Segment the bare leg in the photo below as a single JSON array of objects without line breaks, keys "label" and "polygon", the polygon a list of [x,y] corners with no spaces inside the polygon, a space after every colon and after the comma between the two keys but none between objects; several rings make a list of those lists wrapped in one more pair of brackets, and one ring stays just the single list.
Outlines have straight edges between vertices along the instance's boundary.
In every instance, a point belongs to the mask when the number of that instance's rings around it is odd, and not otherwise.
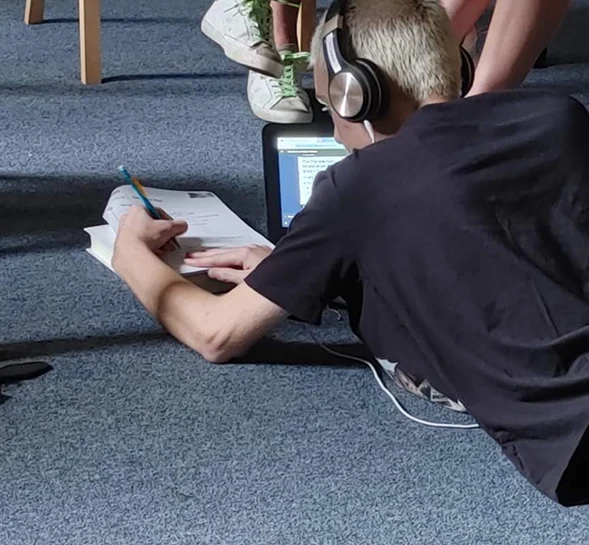
[{"label": "bare leg", "polygon": [[[459,40],[462,40],[466,34],[472,30],[476,23],[482,16],[492,0],[441,0],[441,3],[447,12],[455,32]],[[511,0],[515,2],[520,0]]]},{"label": "bare leg", "polygon": [[473,95],[504,88],[516,87],[522,83],[548,42],[560,25],[570,4],[570,0],[497,0],[487,36],[477,68],[473,87],[468,95]]},{"label": "bare leg", "polygon": [[276,48],[279,52],[286,50],[293,52],[298,51],[297,22],[299,11],[299,7],[300,0],[287,0],[288,4],[273,0],[271,2],[274,32],[274,37]]}]

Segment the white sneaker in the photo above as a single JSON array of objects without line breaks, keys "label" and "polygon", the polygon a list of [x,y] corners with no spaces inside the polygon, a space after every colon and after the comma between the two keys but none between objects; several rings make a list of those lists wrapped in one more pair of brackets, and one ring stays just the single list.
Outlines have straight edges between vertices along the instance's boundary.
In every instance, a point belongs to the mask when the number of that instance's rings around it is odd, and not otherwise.
[{"label": "white sneaker", "polygon": [[280,78],[269,77],[252,71],[248,74],[247,95],[251,109],[256,116],[266,121],[274,123],[310,123],[313,119],[313,113],[309,96],[301,85],[301,78],[308,61],[308,53],[287,53],[283,55],[284,72]]},{"label": "white sneaker", "polygon": [[280,77],[283,69],[280,57],[272,44],[272,14],[269,0],[215,0],[206,13],[201,23],[201,29],[203,34],[222,47],[226,56],[232,60],[253,70],[275,77]]}]

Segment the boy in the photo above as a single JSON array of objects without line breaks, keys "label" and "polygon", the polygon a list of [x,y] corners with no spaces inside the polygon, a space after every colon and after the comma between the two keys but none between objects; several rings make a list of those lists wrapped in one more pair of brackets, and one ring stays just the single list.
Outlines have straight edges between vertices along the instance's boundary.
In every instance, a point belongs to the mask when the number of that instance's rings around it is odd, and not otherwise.
[{"label": "boy", "polygon": [[436,0],[342,0],[333,4],[317,31],[312,48],[317,98],[332,112],[336,138],[353,153],[317,177],[311,198],[273,251],[261,247],[203,252],[186,259],[193,265],[211,267],[210,276],[238,284],[230,293],[216,298],[183,280],[158,258],[156,251],[186,228],[182,222],[152,221],[142,209],[133,209],[118,234],[113,265],[146,308],[175,336],[211,361],[224,362],[243,352],[288,315],[316,324],[326,303],[339,295],[347,301],[351,326],[380,362],[395,362],[405,380],[427,384],[470,413],[530,482],[546,495],[564,505],[589,503],[589,196],[589,117],[583,106],[573,99],[535,91],[502,91],[461,100],[461,53],[445,12]]}]

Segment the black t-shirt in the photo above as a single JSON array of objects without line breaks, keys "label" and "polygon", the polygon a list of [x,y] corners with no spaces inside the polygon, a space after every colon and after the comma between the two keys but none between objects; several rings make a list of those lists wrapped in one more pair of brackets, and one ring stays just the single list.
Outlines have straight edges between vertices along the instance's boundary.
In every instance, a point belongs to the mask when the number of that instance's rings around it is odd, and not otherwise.
[{"label": "black t-shirt", "polygon": [[349,305],[351,325],[377,358],[399,362],[399,368],[428,381],[445,395],[461,401],[468,411],[499,444],[518,469],[541,491],[564,505],[589,503],[589,114],[575,99],[536,91],[520,90],[501,92],[422,108],[409,119],[397,135],[354,153],[318,176],[311,197],[273,253],[246,279],[249,286],[300,319],[317,324],[326,303],[341,295]]}]

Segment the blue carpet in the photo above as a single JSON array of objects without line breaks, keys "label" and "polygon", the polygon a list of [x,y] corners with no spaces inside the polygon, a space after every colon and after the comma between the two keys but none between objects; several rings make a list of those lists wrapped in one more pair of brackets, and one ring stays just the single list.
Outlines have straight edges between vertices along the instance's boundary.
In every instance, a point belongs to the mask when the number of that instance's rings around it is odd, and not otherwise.
[{"label": "blue carpet", "polygon": [[[87,89],[79,84],[75,0],[47,0],[47,24],[27,28],[22,22],[24,0],[5,0],[0,7],[0,88],[0,349],[49,356],[55,369],[43,377],[6,388],[7,399],[0,407],[0,545],[320,544],[371,545],[575,545],[589,542],[588,509],[560,509],[526,483],[483,432],[435,431],[407,422],[380,391],[366,368],[335,361],[316,348],[306,326],[288,323],[240,363],[212,366],[168,337],[143,311],[119,280],[83,252],[87,242],[82,227],[98,222],[110,190],[120,183],[115,167],[124,162],[150,184],[171,188],[205,188],[217,192],[235,211],[257,228],[265,229],[260,138],[262,123],[251,115],[245,97],[245,74],[200,34],[198,23],[207,3],[184,0],[103,1],[104,85]],[[527,85],[554,87],[589,101],[589,43],[586,36],[589,2],[580,2],[551,48],[551,68],[532,74]],[[314,335],[350,350],[356,342],[334,315]],[[447,413],[401,394],[410,409],[428,418],[448,418]]]}]

